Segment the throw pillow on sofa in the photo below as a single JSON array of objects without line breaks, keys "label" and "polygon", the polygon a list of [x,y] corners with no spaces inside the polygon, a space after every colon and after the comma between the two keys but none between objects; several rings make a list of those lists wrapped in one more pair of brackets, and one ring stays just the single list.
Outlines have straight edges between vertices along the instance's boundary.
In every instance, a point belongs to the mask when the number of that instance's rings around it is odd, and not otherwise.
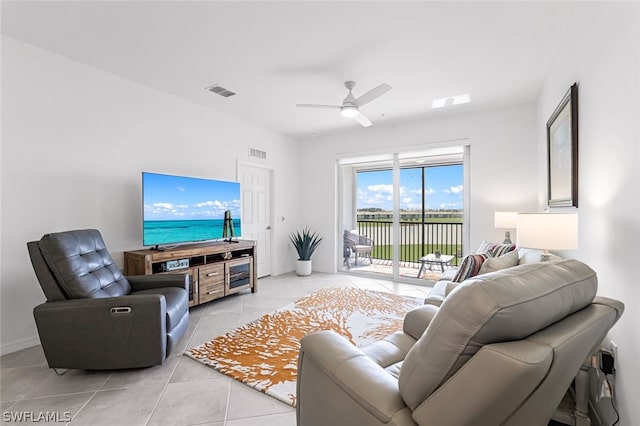
[{"label": "throw pillow on sofa", "polygon": [[495,243],[491,242],[483,241],[480,245],[476,251],[476,254],[485,253],[489,253],[493,257],[498,257],[503,255],[516,249],[516,245],[512,243],[504,244],[506,243]]},{"label": "throw pillow on sofa", "polygon": [[499,257],[511,252],[515,251],[517,245],[513,244],[498,244],[490,250],[490,254],[494,257]]},{"label": "throw pillow on sofa", "polygon": [[453,278],[452,282],[461,282],[468,278],[478,275],[483,264],[491,255],[488,253],[481,253],[479,254],[474,254],[466,256],[461,263],[458,270],[457,275]]},{"label": "throw pillow on sofa", "polygon": [[503,255],[498,257],[490,257],[484,261],[482,265],[478,274],[479,275],[500,270],[509,268],[518,265],[519,259],[519,255],[517,251],[513,250],[514,251],[510,251]]},{"label": "throw pillow on sofa", "polygon": [[466,256],[462,261],[458,270],[452,282],[461,282],[468,278],[485,273],[491,272],[515,266],[518,264],[519,257],[514,244],[496,244],[483,242],[480,248],[488,248],[487,252],[470,255]]}]

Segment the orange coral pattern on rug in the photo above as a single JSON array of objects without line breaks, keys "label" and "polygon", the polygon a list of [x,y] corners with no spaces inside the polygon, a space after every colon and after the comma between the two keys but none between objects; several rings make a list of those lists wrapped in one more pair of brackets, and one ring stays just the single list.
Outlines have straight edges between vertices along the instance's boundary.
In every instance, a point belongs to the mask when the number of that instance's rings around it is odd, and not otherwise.
[{"label": "orange coral pattern on rug", "polygon": [[238,328],[234,331],[186,351],[186,355],[227,375],[288,404],[295,406],[296,400],[295,389],[296,385],[298,355],[301,337],[316,331],[331,330],[343,336],[356,346],[363,346],[382,339],[392,333],[402,329],[402,322],[406,312],[423,303],[421,299],[362,289],[345,287],[324,289],[301,299],[296,302]]}]

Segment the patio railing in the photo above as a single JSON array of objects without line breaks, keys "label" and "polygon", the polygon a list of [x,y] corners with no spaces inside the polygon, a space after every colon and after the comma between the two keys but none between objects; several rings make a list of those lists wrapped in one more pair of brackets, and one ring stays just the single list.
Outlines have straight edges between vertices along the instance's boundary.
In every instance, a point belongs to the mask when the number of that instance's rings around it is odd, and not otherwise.
[{"label": "patio railing", "polygon": [[[462,240],[463,224],[459,222],[430,222],[400,221],[400,261],[417,262],[420,257],[438,251],[443,254],[456,256],[452,263],[457,266],[462,250]],[[392,260],[393,230],[392,223],[388,221],[360,220],[357,223],[359,233],[373,239],[374,243],[373,258],[387,260]]]}]

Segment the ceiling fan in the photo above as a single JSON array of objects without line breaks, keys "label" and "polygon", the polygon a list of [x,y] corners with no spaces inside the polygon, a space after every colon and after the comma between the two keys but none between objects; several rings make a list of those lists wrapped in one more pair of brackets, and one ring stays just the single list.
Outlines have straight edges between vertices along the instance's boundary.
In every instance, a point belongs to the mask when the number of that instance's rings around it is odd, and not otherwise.
[{"label": "ceiling fan", "polygon": [[344,99],[341,106],[333,105],[301,104],[297,104],[298,107],[321,108],[339,109],[342,116],[349,118],[353,118],[364,127],[368,127],[372,125],[370,120],[360,112],[359,108],[364,105],[376,99],[391,90],[391,86],[385,83],[381,84],[365,93],[357,98],[352,94],[352,90],[356,83],[353,81],[346,81],[344,84],[349,91],[348,95]]}]

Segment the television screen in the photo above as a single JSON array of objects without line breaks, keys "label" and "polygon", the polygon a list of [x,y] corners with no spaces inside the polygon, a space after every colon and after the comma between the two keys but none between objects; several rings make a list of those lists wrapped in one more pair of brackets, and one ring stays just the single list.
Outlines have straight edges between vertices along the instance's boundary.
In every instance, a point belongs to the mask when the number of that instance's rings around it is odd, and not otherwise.
[{"label": "television screen", "polygon": [[[240,186],[239,182],[234,182],[179,176],[142,172],[143,209],[143,245],[150,246],[219,239],[226,237],[237,237],[241,235]],[[224,234],[225,212],[230,212],[233,228],[233,234]]]}]

